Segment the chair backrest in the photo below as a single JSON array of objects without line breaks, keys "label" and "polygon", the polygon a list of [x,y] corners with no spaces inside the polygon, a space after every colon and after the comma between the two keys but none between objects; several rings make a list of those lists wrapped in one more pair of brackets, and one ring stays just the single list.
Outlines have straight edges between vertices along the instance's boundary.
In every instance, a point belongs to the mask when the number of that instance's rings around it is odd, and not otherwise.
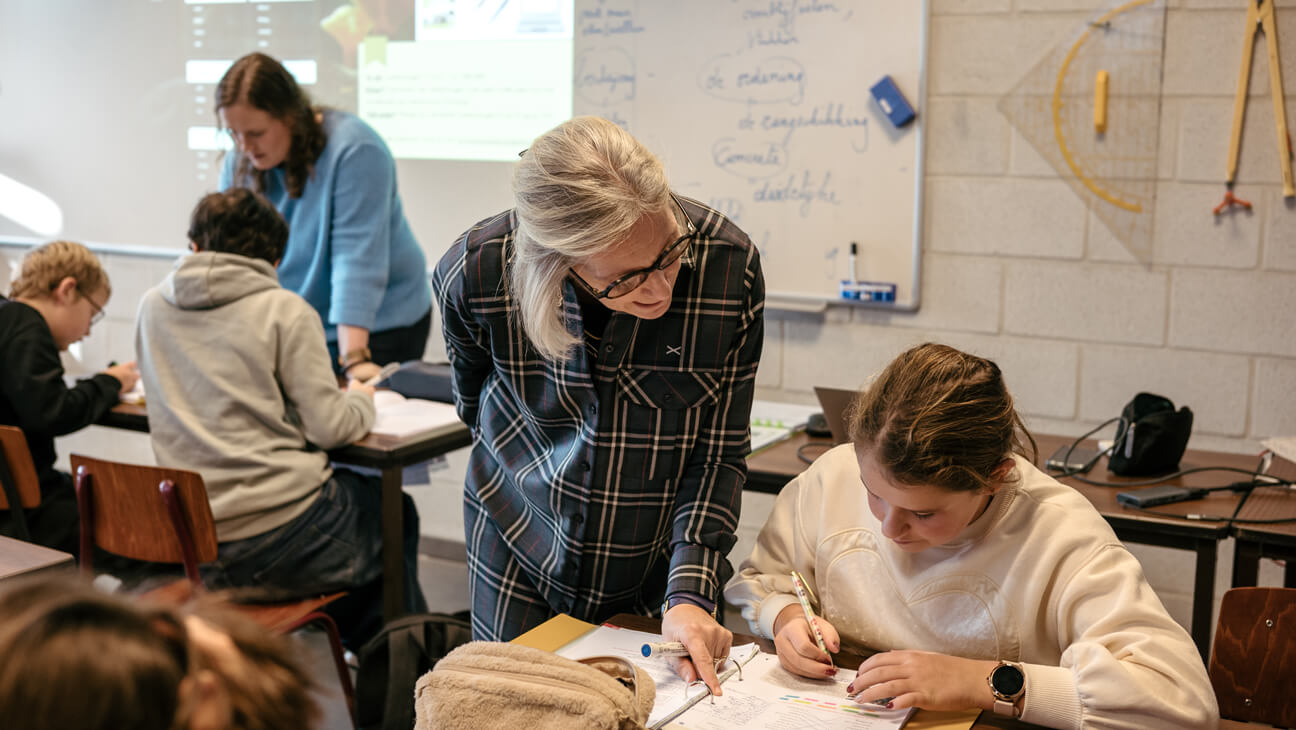
[{"label": "chair backrest", "polygon": [[70,460],[75,475],[81,534],[81,559],[83,570],[92,570],[93,547],[97,546],[109,552],[138,560],[183,564],[190,579],[198,583],[197,563],[216,560],[218,545],[213,517],[201,477],[194,472],[177,469],[118,463],[72,454]]},{"label": "chair backrest", "polygon": [[[0,449],[4,463],[0,471],[0,481],[5,482],[5,486],[14,490],[18,496],[21,506],[28,509],[37,507],[40,502],[40,493],[39,482],[25,437],[21,429],[11,426],[0,426]],[[7,510],[10,506],[4,489],[0,489],[0,509]],[[10,478],[14,484],[8,484]]]},{"label": "chair backrest", "polygon": [[1223,719],[1265,723],[1286,727],[1296,727],[1296,693],[1292,692],[1292,681],[1296,674],[1296,588],[1246,587],[1230,589],[1223,597],[1209,668],[1209,673]]}]

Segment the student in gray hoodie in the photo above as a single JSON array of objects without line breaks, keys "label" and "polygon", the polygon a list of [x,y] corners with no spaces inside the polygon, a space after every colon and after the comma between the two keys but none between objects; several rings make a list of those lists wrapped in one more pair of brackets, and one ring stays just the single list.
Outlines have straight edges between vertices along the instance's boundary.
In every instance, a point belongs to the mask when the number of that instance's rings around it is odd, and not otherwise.
[{"label": "student in gray hoodie", "polygon": [[[374,423],[373,389],[352,380],[342,391],[332,369],[319,314],[300,296],[279,286],[275,269],[287,241],[287,226],[277,211],[260,194],[237,188],[203,197],[192,214],[189,232],[191,254],[181,259],[166,278],[142,297],[137,323],[136,342],[154,453],[159,464],[196,471],[204,478],[220,542],[218,561],[202,566],[204,581],[211,587],[258,586],[287,597],[346,589],[350,594],[327,609],[339,623],[345,643],[354,650],[381,626],[381,490],[378,478],[330,466],[326,451],[364,437]],[[408,612],[427,610],[417,579],[418,518],[412,500],[404,496],[405,595]]]}]

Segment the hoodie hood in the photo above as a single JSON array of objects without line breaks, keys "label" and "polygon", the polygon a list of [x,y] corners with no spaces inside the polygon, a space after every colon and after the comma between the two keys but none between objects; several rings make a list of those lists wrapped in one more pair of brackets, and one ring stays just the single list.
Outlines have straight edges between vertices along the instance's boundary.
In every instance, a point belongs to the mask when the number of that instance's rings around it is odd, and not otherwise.
[{"label": "hoodie hood", "polygon": [[197,310],[217,308],[250,295],[269,289],[280,288],[275,267],[266,261],[236,254],[207,252],[189,254],[177,261],[172,271],[158,287],[159,293],[170,304],[183,310]]}]

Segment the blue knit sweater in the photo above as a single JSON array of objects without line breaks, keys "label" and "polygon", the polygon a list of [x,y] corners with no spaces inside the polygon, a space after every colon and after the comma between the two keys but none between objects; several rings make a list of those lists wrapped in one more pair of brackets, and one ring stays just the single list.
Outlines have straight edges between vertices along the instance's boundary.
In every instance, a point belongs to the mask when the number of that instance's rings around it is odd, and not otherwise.
[{"label": "blue knit sweater", "polygon": [[[327,109],[322,116],[327,142],[300,199],[289,198],[282,166],[270,171],[264,193],[286,219],[291,234],[277,273],[282,286],[301,295],[319,312],[329,341],[337,341],[336,325],[342,324],[380,331],[412,324],[429,311],[431,302],[425,258],[405,218],[398,190],[395,163],[387,146],[373,129],[353,114]],[[221,191],[232,187],[237,150],[226,155],[220,181]]]}]

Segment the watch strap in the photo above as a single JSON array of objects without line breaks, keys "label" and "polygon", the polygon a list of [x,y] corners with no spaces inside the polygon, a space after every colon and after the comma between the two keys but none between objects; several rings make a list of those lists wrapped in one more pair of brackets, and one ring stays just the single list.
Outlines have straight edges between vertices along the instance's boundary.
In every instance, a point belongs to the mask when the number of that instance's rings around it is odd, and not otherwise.
[{"label": "watch strap", "polygon": [[996,697],[993,708],[994,714],[1002,716],[1013,717],[1017,717],[1017,710],[1015,702],[1003,700]]},{"label": "watch strap", "polygon": [[370,350],[367,346],[349,350],[338,358],[339,365],[343,370],[347,370],[354,365],[369,361],[373,358]]},{"label": "watch strap", "polygon": [[696,606],[706,611],[714,618],[716,617],[716,604],[698,595],[683,592],[673,594],[667,597],[663,602],[661,612],[664,618],[667,611],[671,608],[682,603]]}]

